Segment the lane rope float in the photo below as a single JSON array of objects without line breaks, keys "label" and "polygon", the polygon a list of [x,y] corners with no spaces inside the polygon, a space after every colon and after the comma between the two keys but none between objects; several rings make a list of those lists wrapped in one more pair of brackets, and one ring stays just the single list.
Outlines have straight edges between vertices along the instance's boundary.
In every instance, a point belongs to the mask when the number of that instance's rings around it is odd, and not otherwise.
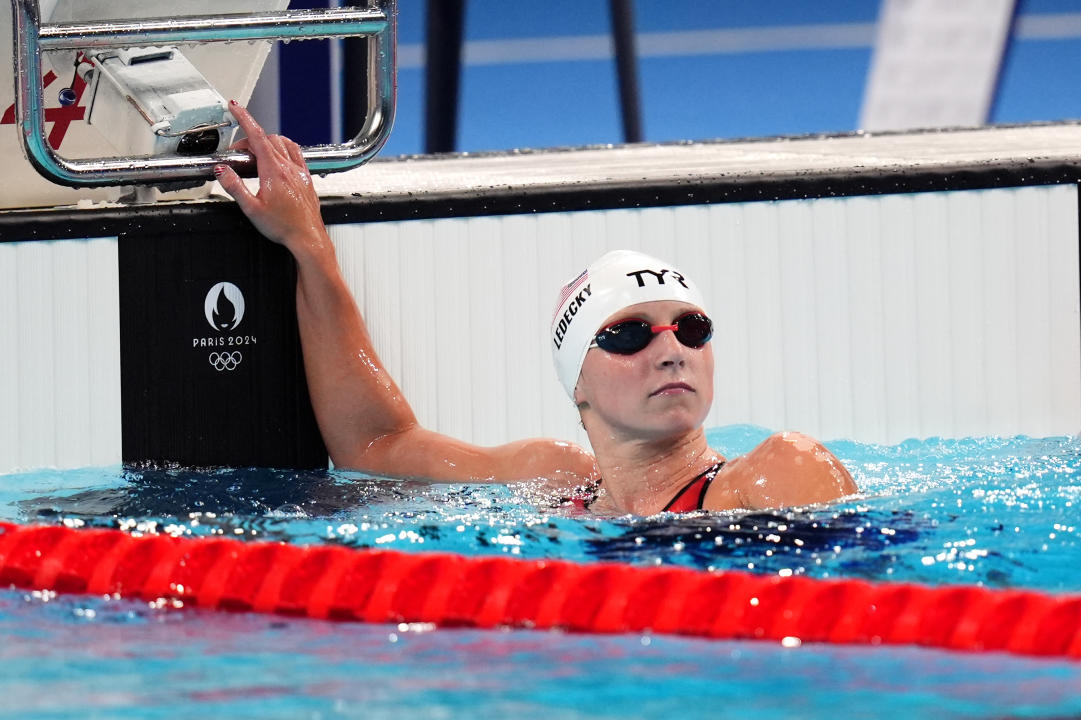
[{"label": "lane rope float", "polygon": [[602,564],[360,549],[161,535],[137,537],[116,529],[74,529],[62,526],[25,526],[0,522],[0,587],[118,596],[149,601],[167,600],[208,609],[258,612],[372,623],[424,622],[446,627],[562,629],[582,633],[660,633],[715,638],[881,645],[916,645],[962,651],[999,651],[1081,659],[1081,596],[1055,595],[1025,590],[996,590],[975,586],[942,586],[752,574],[738,571],[710,572],[681,568]]}]

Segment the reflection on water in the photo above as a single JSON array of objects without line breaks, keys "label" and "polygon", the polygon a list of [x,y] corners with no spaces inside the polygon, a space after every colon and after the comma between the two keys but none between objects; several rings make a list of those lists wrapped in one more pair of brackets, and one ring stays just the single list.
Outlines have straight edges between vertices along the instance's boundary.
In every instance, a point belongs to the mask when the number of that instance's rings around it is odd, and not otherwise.
[{"label": "reflection on water", "polygon": [[[864,494],[851,501],[830,506],[763,512],[732,512],[642,517],[596,517],[553,506],[550,498],[539,497],[527,486],[437,485],[372,478],[353,473],[234,469],[208,471],[95,469],[10,475],[0,480],[0,517],[29,522],[118,527],[131,531],[284,540],[301,544],[334,543],[355,547],[557,558],[586,562],[604,561],[774,573],[1066,590],[1081,590],[1081,581],[1072,570],[1080,542],[1074,505],[1080,494],[1081,443],[1073,439],[992,438],[961,440],[930,440],[883,447],[842,441],[828,444],[852,470]],[[739,425],[710,432],[710,443],[729,456],[748,450],[768,431]]]},{"label": "reflection on water", "polygon": [[[810,511],[732,513],[727,515],[702,513],[689,517],[658,517],[627,521],[622,536],[590,540],[591,554],[601,560],[621,562],[647,562],[652,559],[662,561],[674,549],[687,556],[694,567],[710,568],[723,559],[735,562],[745,561],[747,569],[769,572],[803,566],[824,556],[845,554],[846,560],[840,565],[854,571],[846,574],[869,576],[877,574],[867,561],[903,549],[898,546],[918,540],[921,527],[928,527],[926,518],[917,519],[912,512],[875,513],[847,508],[843,511],[825,515]],[[858,563],[850,559],[858,553],[861,559]]]},{"label": "reflection on water", "polygon": [[319,471],[287,471],[248,468],[199,471],[182,469],[168,470],[123,470],[118,478],[123,482],[113,487],[88,489],[67,493],[48,494],[27,498],[18,502],[19,509],[30,518],[46,519],[52,516],[151,518],[182,517],[192,512],[222,516],[281,516],[306,517],[325,516],[374,502],[404,498],[402,484],[359,478],[354,480]]},{"label": "reflection on water", "polygon": [[61,717],[83,718],[156,717],[332,718],[361,716],[368,720],[407,718],[613,718],[747,716],[756,720],[853,717],[895,718],[1076,717],[1081,710],[1076,663],[994,654],[961,654],[918,649],[804,645],[790,650],[778,644],[717,641],[646,635],[585,636],[552,632],[439,630],[422,627],[333,623],[251,614],[151,611],[134,603],[74,596],[44,599],[0,590],[0,696],[0,718]]}]

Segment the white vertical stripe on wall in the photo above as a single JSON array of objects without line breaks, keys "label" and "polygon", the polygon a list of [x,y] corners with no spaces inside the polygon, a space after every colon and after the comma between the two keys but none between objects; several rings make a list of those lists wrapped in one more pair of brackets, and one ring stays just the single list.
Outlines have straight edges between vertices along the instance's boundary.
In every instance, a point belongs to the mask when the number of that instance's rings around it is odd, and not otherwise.
[{"label": "white vertical stripe on wall", "polygon": [[881,245],[879,209],[881,204],[879,198],[855,198],[851,204],[846,249],[849,255],[849,273],[847,279],[850,289],[850,301],[847,315],[850,337],[849,349],[850,355],[849,367],[853,377],[852,398],[852,412],[849,422],[849,433],[863,433],[872,437],[886,437],[885,356],[883,332]]},{"label": "white vertical stripe on wall", "polygon": [[914,246],[913,195],[897,195],[884,197],[879,205],[880,218],[882,279],[881,290],[883,360],[882,375],[885,379],[884,396],[888,412],[884,414],[885,426],[884,437],[895,437],[906,428],[919,428],[920,414],[913,390],[919,386],[919,367],[916,342],[912,341],[917,331],[917,318],[913,308],[916,293],[915,278],[917,274]]},{"label": "white vertical stripe on wall", "polygon": [[[781,310],[780,339],[783,357],[787,358],[795,348],[798,355],[798,362],[784,362],[783,379],[785,415],[789,424],[795,427],[820,427],[818,381],[819,372],[817,351],[820,322],[817,317],[817,305],[814,298],[816,265],[813,250],[813,237],[803,236],[802,229],[811,226],[812,207],[806,203],[787,203],[778,206],[779,274],[781,293]],[[795,238],[790,242],[786,242],[786,238]]]},{"label": "white vertical stripe on wall", "polygon": [[976,434],[978,429],[986,420],[985,404],[981,403],[986,385],[985,380],[986,357],[984,343],[984,258],[991,249],[982,243],[985,229],[978,213],[979,199],[972,194],[963,194],[956,197],[947,219],[950,275],[948,279],[950,291],[948,300],[953,351],[951,376],[954,428],[962,435]]},{"label": "white vertical stripe on wall", "polygon": [[[1055,375],[1054,358],[1061,350],[1053,346],[1045,353],[1032,354],[1030,349],[1038,346],[1042,339],[1052,337],[1054,320],[1052,316],[1053,284],[1049,276],[1046,282],[1025,282],[1026,279],[1039,277],[1041,270],[1051,267],[1052,253],[1049,244],[1030,242],[1024,244],[1015,255],[1015,270],[1020,290],[1015,296],[1016,303],[1012,311],[1018,340],[1012,350],[1019,372],[1033,373],[1051,378]],[[1017,399],[1020,428],[1042,427],[1054,414],[1052,398],[1046,394],[1020,392]],[[1052,219],[1050,212],[1045,210],[1027,218],[1015,217],[1010,220],[1011,232],[1020,237],[1041,237],[1058,230],[1051,229]],[[1045,204],[1049,199],[1045,196],[1037,199]],[[1059,332],[1068,332],[1068,328],[1062,328]]]},{"label": "white vertical stripe on wall", "polygon": [[475,273],[484,290],[469,293],[469,314],[472,324],[466,335],[460,335],[445,351],[453,352],[461,345],[469,345],[475,356],[469,367],[472,380],[472,396],[483,412],[473,412],[471,436],[481,445],[497,444],[506,434],[507,423],[508,367],[508,347],[502,330],[505,326],[507,296],[505,292],[505,267],[511,266],[505,255],[505,245],[500,242],[499,231],[500,220],[491,216],[469,220],[469,267],[459,276],[459,280]]},{"label": "white vertical stripe on wall", "polygon": [[952,373],[954,350],[950,323],[945,321],[950,307],[949,298],[951,293],[947,212],[947,203],[925,202],[919,213],[914,213],[913,238],[917,265],[920,270],[915,280],[914,295],[914,310],[917,316],[915,343],[920,381],[916,394],[920,411],[920,435],[949,437],[953,432]]},{"label": "white vertical stripe on wall", "polygon": [[[750,393],[750,411],[744,421],[761,424],[768,418],[784,417],[783,311],[781,294],[780,255],[776,210],[773,204],[762,203],[732,208],[745,212],[742,239],[746,249],[745,264],[741,285],[746,296],[746,318],[725,317],[718,325],[718,339],[723,339],[725,328],[731,324],[743,322],[747,327],[747,345],[742,348],[733,348],[733,352],[746,352],[749,370],[747,377],[743,381],[748,385]],[[722,378],[722,382],[740,382],[740,378]],[[747,242],[747,238],[756,238],[753,243]]]},{"label": "white vertical stripe on wall", "polygon": [[547,342],[553,300],[560,286],[606,250],[630,246],[672,261],[699,281],[717,323],[715,403],[706,424],[752,423],[774,429],[794,428],[824,437],[893,443],[909,437],[1076,433],[1081,427],[1081,318],[1079,308],[1077,189],[1071,185],[1031,188],[399,222],[334,227],[331,231],[349,283],[367,318],[378,350],[426,426],[486,445],[538,434],[584,441],[573,407],[554,378]]},{"label": "white vertical stripe on wall", "polygon": [[[1046,433],[1057,433],[1064,419],[1076,416],[1078,387],[1081,382],[1078,371],[1079,344],[1078,329],[1081,308],[1076,290],[1079,286],[1078,273],[1079,260],[1077,243],[1070,246],[1052,244],[1049,249],[1052,254],[1048,265],[1050,305],[1048,315],[1052,319],[1048,340],[1051,368],[1046,386],[1050,399],[1050,411],[1043,416],[1043,423],[1036,423]],[[1078,218],[1076,214],[1067,215],[1049,210],[1046,214],[1051,226],[1047,235],[1062,237],[1078,233]],[[1043,354],[1037,352],[1027,358],[1025,372],[1042,372],[1038,359]],[[1044,280],[1038,276],[1023,279],[1019,286],[1027,292],[1035,289]],[[1074,193],[1062,192],[1073,204],[1077,202],[1075,185]],[[1064,301],[1072,295],[1073,303]],[[1020,427],[1019,432],[1029,432]],[[1036,221],[1035,214],[1029,220]]]},{"label": "white vertical stripe on wall", "polygon": [[19,467],[20,444],[19,399],[20,376],[18,371],[20,359],[19,331],[22,323],[18,321],[19,296],[18,285],[19,269],[15,261],[16,245],[0,245],[0,308],[4,314],[4,320],[0,324],[0,471]]},{"label": "white vertical stripe on wall", "polygon": [[[1018,373],[1017,330],[1016,306],[1018,293],[1017,276],[1015,272],[1017,248],[1012,237],[1004,232],[983,232],[981,241],[985,248],[983,252],[983,309],[985,313],[984,331],[985,381],[983,396],[986,400],[986,422],[988,426],[1020,428],[1018,421],[1020,388],[1018,383],[1003,382],[998,379],[1016,378]],[[993,196],[984,195],[981,199],[980,217],[984,228],[1013,228],[1013,214],[1005,203],[994,202]]]},{"label": "white vertical stripe on wall", "polygon": [[[503,390],[506,395],[506,436],[514,438],[544,433],[543,424],[537,424],[540,415],[536,392],[530,384],[522,382],[523,378],[540,377],[548,365],[544,364],[545,334],[536,332],[538,326],[543,327],[546,320],[545,307],[537,273],[521,273],[520,282],[508,282],[503,287],[505,309],[502,326],[504,345],[502,356],[508,370],[503,378]],[[507,262],[511,267],[536,268],[542,248],[538,247],[537,224],[530,216],[513,216],[505,219],[501,233],[506,237],[504,254]],[[501,228],[495,226],[494,231],[498,242]],[[500,329],[493,326],[488,331],[495,332]]]},{"label": "white vertical stripe on wall", "polygon": [[820,371],[817,381],[819,390],[821,434],[825,437],[844,437],[849,434],[854,403],[851,338],[848,316],[850,289],[847,281],[849,262],[846,239],[846,219],[845,206],[839,203],[815,203],[811,205],[815,272],[819,280],[815,285],[815,296],[817,327],[817,355]]},{"label": "white vertical stripe on wall", "polygon": [[117,463],[121,458],[119,320],[117,245],[115,238],[42,242],[0,243],[0,300],[3,311],[0,335],[0,471],[50,466],[63,468]]},{"label": "white vertical stripe on wall", "polygon": [[[705,267],[712,270],[700,283],[707,294],[709,309],[717,326],[716,339],[713,343],[716,377],[731,378],[729,382],[715,383],[713,415],[722,414],[733,417],[751,418],[752,390],[748,380],[753,364],[746,350],[750,345],[750,326],[745,320],[749,316],[750,304],[746,284],[747,248],[741,239],[744,225],[742,213],[719,213],[708,207],[696,208],[695,219],[702,225],[682,228],[681,237],[694,237],[704,226],[712,242],[698,243],[710,251]],[[686,218],[689,226],[692,219],[689,214],[680,214]],[[689,274],[692,268],[684,268]]]}]

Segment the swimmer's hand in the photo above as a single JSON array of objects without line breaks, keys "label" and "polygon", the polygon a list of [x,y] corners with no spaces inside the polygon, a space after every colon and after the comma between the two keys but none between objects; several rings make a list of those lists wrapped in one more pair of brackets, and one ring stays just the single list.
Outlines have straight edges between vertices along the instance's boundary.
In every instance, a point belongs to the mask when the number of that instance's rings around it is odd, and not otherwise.
[{"label": "swimmer's hand", "polygon": [[225,165],[217,165],[214,171],[223,189],[234,198],[240,208],[262,234],[269,239],[286,246],[295,256],[306,249],[329,248],[330,244],[320,211],[319,199],[300,149],[294,141],[282,136],[267,134],[246,109],[231,100],[230,110],[247,137],[232,145],[232,149],[250,151],[256,160],[259,179],[259,190],[253,195],[233,169]]}]

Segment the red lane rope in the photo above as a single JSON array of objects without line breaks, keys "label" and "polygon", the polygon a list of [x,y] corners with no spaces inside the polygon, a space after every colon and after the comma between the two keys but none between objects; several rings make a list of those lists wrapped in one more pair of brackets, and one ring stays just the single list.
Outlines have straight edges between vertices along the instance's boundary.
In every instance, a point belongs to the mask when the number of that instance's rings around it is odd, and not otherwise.
[{"label": "red lane rope", "polygon": [[22,526],[0,522],[0,585],[60,592],[111,594],[150,601],[171,600],[207,608],[374,622],[425,622],[444,626],[556,628],[593,633],[657,632],[707,637],[854,644],[911,644],[965,651],[1006,651],[1024,654],[1081,658],[1081,598],[1024,591],[1001,591],[972,586],[944,587],[756,575],[740,572],[711,573],[677,568],[641,568],[632,566],[348,549],[334,546],[314,547],[214,538],[133,537],[119,530],[78,530],[57,526]]}]

